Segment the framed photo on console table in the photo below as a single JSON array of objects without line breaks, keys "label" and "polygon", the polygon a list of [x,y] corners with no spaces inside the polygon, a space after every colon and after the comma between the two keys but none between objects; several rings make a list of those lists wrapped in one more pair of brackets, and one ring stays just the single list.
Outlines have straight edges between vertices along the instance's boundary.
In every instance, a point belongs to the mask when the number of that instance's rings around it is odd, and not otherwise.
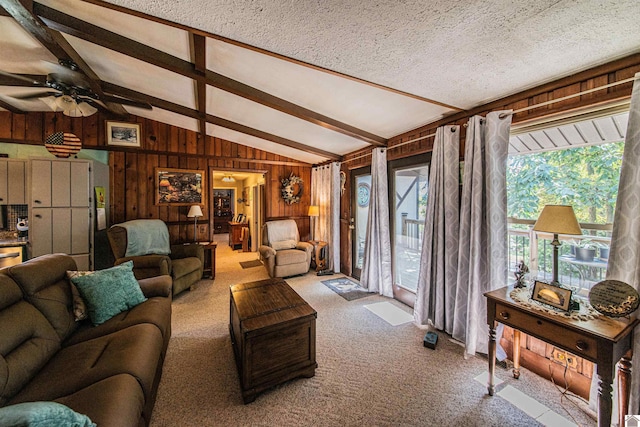
[{"label": "framed photo on console table", "polygon": [[206,176],[204,170],[196,170],[165,168],[155,168],[154,178],[155,186],[155,205],[187,206],[196,204],[205,205],[206,191]]},{"label": "framed photo on console table", "polygon": [[571,299],[572,291],[561,287],[538,281],[535,281],[531,298],[538,302],[546,304],[564,311],[568,311],[571,304]]}]

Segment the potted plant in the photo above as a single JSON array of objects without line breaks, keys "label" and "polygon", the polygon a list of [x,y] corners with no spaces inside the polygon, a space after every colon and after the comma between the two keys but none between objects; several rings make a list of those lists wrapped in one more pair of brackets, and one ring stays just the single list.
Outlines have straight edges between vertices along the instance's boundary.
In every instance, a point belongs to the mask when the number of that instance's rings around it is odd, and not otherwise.
[{"label": "potted plant", "polygon": [[604,243],[600,243],[598,244],[599,248],[599,258],[603,260],[608,260],[609,256],[610,247],[608,244]]},{"label": "potted plant", "polygon": [[594,259],[596,254],[596,250],[598,246],[592,239],[586,239],[579,241],[575,246],[575,257],[577,261],[592,262]]}]

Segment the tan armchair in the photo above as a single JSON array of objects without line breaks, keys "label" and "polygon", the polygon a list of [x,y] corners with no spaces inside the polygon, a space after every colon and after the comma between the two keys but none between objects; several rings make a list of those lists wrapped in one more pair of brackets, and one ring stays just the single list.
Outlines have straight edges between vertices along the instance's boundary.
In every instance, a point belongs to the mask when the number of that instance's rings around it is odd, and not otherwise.
[{"label": "tan armchair", "polygon": [[313,246],[306,242],[300,242],[299,233],[295,220],[279,220],[266,222],[263,231],[263,244],[259,249],[260,255],[268,272],[270,277],[287,277],[296,275],[305,274],[309,271]]},{"label": "tan armchair", "polygon": [[190,287],[202,278],[204,261],[204,247],[198,244],[176,245],[169,245],[169,236],[167,227],[163,221],[155,219],[140,219],[114,225],[108,229],[107,234],[113,254],[116,259],[115,265],[131,260],[134,264],[133,273],[138,280],[161,275],[171,275],[173,284],[172,286],[173,296]]}]

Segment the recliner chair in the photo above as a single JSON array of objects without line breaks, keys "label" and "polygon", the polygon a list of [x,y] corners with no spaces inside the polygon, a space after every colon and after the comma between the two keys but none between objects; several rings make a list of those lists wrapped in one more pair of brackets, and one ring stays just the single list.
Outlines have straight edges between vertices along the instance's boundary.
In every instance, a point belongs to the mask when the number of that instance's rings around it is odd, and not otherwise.
[{"label": "recliner chair", "polygon": [[309,271],[313,246],[306,242],[300,242],[299,233],[295,220],[278,220],[266,222],[263,229],[263,245],[259,247],[259,252],[270,277],[287,277],[296,275],[305,274]]},{"label": "recliner chair", "polygon": [[172,294],[176,295],[190,287],[202,278],[204,261],[204,248],[198,244],[176,245],[169,245],[169,235],[167,227],[163,221],[156,219],[140,219],[117,224],[110,227],[107,234],[113,254],[116,259],[115,265],[131,260],[134,264],[133,272],[136,278],[140,279],[162,275],[170,275],[172,279]]}]

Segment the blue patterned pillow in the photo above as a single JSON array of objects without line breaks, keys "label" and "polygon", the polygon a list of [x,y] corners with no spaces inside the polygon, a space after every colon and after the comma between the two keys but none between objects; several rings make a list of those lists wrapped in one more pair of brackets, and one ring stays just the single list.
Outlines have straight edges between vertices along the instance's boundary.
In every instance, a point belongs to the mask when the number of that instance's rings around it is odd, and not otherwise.
[{"label": "blue patterned pillow", "polygon": [[77,413],[66,406],[56,402],[25,402],[0,408],[0,425],[10,427],[39,427],[62,426],[87,427],[97,427],[86,415]]},{"label": "blue patterned pillow", "polygon": [[70,279],[78,289],[87,306],[89,317],[95,326],[103,323],[119,313],[128,310],[145,301],[146,299],[132,271],[134,262],[129,261],[111,268],[97,271],[89,275],[74,277]]}]

